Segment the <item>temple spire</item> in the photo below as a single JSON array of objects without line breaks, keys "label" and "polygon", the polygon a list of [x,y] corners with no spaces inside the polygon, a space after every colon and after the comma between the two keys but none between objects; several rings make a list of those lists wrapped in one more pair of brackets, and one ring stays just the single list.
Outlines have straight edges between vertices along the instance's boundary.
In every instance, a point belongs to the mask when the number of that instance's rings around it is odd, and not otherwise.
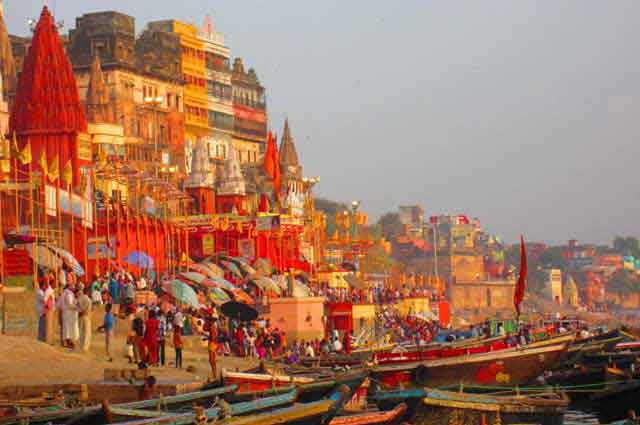
[{"label": "temple spire", "polygon": [[99,56],[95,55],[90,68],[89,84],[88,84],[86,100],[87,116],[87,121],[95,123],[114,123],[112,110],[110,104],[110,98],[108,88],[105,83],[101,67],[101,62]]},{"label": "temple spire", "polygon": [[294,141],[290,133],[288,118],[285,118],[283,133],[280,146],[279,153],[281,163],[284,169],[289,166],[293,166],[297,167],[299,164],[297,152]]},{"label": "temple spire", "polygon": [[224,177],[220,185],[218,192],[219,195],[246,195],[246,191],[244,177],[241,170],[239,161],[237,151],[233,145],[229,143],[229,154],[225,162],[224,173]]}]

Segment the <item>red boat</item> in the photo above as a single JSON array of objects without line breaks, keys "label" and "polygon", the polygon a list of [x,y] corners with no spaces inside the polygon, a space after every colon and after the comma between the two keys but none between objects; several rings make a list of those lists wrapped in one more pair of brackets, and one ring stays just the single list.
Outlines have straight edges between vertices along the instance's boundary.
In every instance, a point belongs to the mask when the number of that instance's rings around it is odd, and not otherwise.
[{"label": "red boat", "polygon": [[388,388],[404,388],[415,384],[441,387],[460,384],[489,386],[525,384],[540,375],[564,357],[568,347],[567,343],[528,348],[508,348],[498,351],[467,354],[433,359],[416,362],[405,362],[374,367],[371,374],[374,378]]}]

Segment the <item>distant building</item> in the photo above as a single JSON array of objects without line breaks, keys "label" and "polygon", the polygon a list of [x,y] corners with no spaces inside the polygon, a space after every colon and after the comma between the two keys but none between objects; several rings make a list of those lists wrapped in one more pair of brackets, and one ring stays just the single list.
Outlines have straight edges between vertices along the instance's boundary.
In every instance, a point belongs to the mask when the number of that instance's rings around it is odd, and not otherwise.
[{"label": "distant building", "polygon": [[406,226],[407,234],[411,239],[423,238],[424,236],[423,228],[424,218],[424,209],[419,205],[412,205],[408,206],[400,206],[398,209],[400,222]]},{"label": "distant building", "polygon": [[266,148],[267,126],[267,115],[265,89],[260,83],[256,71],[250,67],[246,72],[242,58],[236,58],[233,64],[231,80],[232,81],[234,118],[233,143],[238,153],[241,164],[259,162]]},{"label": "distant building", "polygon": [[562,275],[562,271],[559,269],[550,269],[546,270],[547,274],[547,279],[545,285],[545,292],[548,297],[558,304],[563,304],[563,294]]}]

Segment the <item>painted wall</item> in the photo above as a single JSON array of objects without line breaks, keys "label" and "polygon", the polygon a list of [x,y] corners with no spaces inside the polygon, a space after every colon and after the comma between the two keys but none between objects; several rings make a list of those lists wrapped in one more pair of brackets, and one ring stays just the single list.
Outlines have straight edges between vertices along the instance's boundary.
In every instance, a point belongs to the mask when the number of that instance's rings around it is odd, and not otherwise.
[{"label": "painted wall", "polygon": [[272,327],[284,330],[288,341],[292,342],[296,339],[308,341],[314,339],[321,339],[324,335],[324,297],[308,297],[306,298],[279,298],[270,300],[270,311],[268,316]]}]

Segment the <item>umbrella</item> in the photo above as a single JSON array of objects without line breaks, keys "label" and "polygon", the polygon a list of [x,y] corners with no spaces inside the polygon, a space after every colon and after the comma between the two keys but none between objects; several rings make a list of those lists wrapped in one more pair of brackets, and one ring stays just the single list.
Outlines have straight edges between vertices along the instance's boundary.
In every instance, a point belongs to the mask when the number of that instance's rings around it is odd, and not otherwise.
[{"label": "umbrella", "polygon": [[163,290],[168,293],[172,295],[175,299],[181,302],[197,308],[201,306],[200,305],[196,292],[187,284],[181,281],[176,279],[165,283],[163,286]]},{"label": "umbrella", "polygon": [[214,263],[208,261],[204,261],[199,264],[211,271],[215,275],[218,277],[223,277],[224,275],[224,270],[218,265]]},{"label": "umbrella", "polygon": [[194,283],[200,284],[201,283],[206,279],[208,278],[204,275],[200,273],[194,272],[181,272],[179,276],[178,275],[178,279],[183,278],[184,278]]},{"label": "umbrella", "polygon": [[62,259],[53,253],[43,245],[36,245],[34,250],[31,245],[27,245],[26,248],[29,253],[29,256],[41,266],[46,268],[50,270],[57,270],[62,268],[63,263]]},{"label": "umbrella", "polygon": [[226,292],[219,288],[209,288],[208,293],[208,298],[217,305],[220,305],[225,303],[231,300],[231,298]]},{"label": "umbrella", "polygon": [[217,275],[215,271],[206,266],[202,264],[196,263],[190,263],[189,266],[189,270],[193,272],[199,273],[206,276],[207,277],[216,277]]},{"label": "umbrella", "polygon": [[154,261],[152,257],[145,253],[141,251],[133,251],[123,257],[124,262],[132,265],[137,266],[143,269],[154,269]]},{"label": "umbrella", "polygon": [[229,301],[221,306],[221,312],[227,317],[241,321],[250,321],[254,320],[258,317],[258,313],[255,309],[251,307],[246,304],[235,301]]},{"label": "umbrella", "polygon": [[71,267],[77,276],[81,277],[85,275],[85,272],[83,268],[77,260],[72,254],[65,250],[51,245],[46,244],[46,247],[59,257],[70,267]]},{"label": "umbrella", "polygon": [[250,283],[252,283],[259,288],[264,292],[270,291],[274,292],[279,295],[283,292],[282,288],[275,283],[272,279],[264,277],[260,277],[262,278],[258,278],[250,280]]},{"label": "umbrella", "polygon": [[268,259],[263,258],[256,260],[255,265],[254,263],[255,269],[259,270],[263,273],[262,274],[270,276],[273,272],[273,268],[271,264]]},{"label": "umbrella", "polygon": [[301,281],[294,280],[293,285],[293,290],[291,296],[296,298],[300,298],[309,297],[311,293],[308,287],[300,282]]},{"label": "umbrella", "polygon": [[254,275],[256,274],[256,270],[247,262],[243,258],[237,257],[231,257],[231,261],[236,264],[236,265],[241,271],[245,275]]},{"label": "umbrella", "polygon": [[230,261],[222,260],[221,259],[221,263],[224,268],[232,274],[236,276],[237,277],[242,278],[243,276],[236,264]]},{"label": "umbrella", "polygon": [[234,300],[248,304],[255,304],[255,300],[248,294],[244,291],[240,289],[235,289],[231,290],[227,290],[232,296]]},{"label": "umbrella", "polygon": [[357,268],[355,264],[350,262],[344,261],[346,262],[342,262],[341,267],[346,270],[349,271],[353,272],[357,271]]},{"label": "umbrella", "polygon": [[309,275],[306,272],[298,270],[296,271],[294,271],[294,275],[301,281],[309,285],[310,279]]},{"label": "umbrella", "polygon": [[221,288],[229,290],[233,290],[237,288],[231,283],[225,279],[218,277],[215,278],[209,279],[211,281]]}]

